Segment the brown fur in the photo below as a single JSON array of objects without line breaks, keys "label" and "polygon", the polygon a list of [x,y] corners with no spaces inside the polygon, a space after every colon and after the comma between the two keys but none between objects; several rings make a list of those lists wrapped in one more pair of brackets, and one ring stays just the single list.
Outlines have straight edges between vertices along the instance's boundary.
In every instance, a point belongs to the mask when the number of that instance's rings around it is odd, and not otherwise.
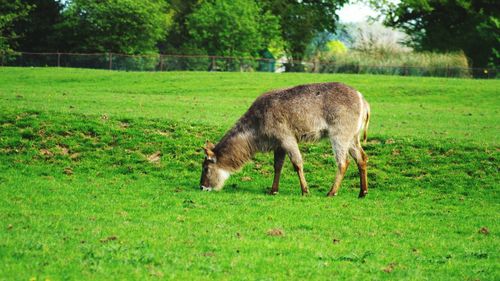
[{"label": "brown fur", "polygon": [[[204,147],[208,158],[212,156],[216,161],[204,161],[204,168],[232,172],[237,171],[257,152],[275,151],[275,178],[272,189],[273,194],[278,191],[279,177],[281,170],[283,153],[278,152],[283,151],[288,154],[298,174],[303,194],[308,192],[303,172],[302,158],[298,149],[297,143],[305,141],[315,141],[323,137],[329,137],[336,152],[337,163],[345,163],[348,152],[352,155],[359,165],[366,167],[366,159],[359,155],[365,155],[359,143],[359,137],[364,124],[364,140],[366,140],[366,134],[370,113],[369,105],[359,93],[352,88],[341,83],[320,83],[298,86],[291,88],[271,91],[258,97],[248,110],[226,134],[215,147]],[[210,180],[202,174],[202,186],[210,186]],[[360,179],[364,183],[360,191],[367,191],[366,180]],[[343,164],[338,167],[343,167],[342,176],[346,168]],[[219,182],[213,186],[221,186]],[[341,184],[339,180],[336,189]]]}]

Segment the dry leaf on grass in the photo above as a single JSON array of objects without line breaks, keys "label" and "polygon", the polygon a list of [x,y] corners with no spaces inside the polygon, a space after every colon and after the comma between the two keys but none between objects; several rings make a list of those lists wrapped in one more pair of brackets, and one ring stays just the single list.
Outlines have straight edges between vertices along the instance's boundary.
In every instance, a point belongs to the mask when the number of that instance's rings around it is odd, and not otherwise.
[{"label": "dry leaf on grass", "polygon": [[106,243],[110,241],[117,240],[117,237],[115,236],[110,236],[105,238],[104,238],[99,241],[102,243]]},{"label": "dry leaf on grass", "polygon": [[161,135],[167,137],[171,136],[171,133],[167,131],[163,131],[157,130],[154,132],[159,135]]},{"label": "dry leaf on grass", "polygon": [[283,236],[284,234],[283,230],[282,230],[278,228],[274,228],[276,229],[272,229],[268,230],[267,234],[270,236]]},{"label": "dry leaf on grass", "polygon": [[69,153],[69,149],[66,147],[59,145],[57,145],[57,146],[59,150],[61,155],[68,155]]},{"label": "dry leaf on grass", "polygon": [[74,160],[78,158],[79,158],[80,154],[81,153],[74,153],[70,155],[70,159]]},{"label": "dry leaf on grass", "polygon": [[159,151],[156,152],[148,156],[147,158],[150,163],[158,163],[160,161],[161,157],[161,152]]},{"label": "dry leaf on grass", "polygon": [[44,156],[53,156],[53,153],[47,149],[40,149],[40,154]]},{"label": "dry leaf on grass", "polygon": [[395,269],[396,265],[395,263],[390,263],[387,267],[383,269],[384,272],[389,273],[390,273]]}]

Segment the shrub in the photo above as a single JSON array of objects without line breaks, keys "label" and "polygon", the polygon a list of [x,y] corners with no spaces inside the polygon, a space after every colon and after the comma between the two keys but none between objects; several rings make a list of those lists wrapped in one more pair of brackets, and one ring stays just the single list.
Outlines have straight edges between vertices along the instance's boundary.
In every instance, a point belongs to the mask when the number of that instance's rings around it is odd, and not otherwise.
[{"label": "shrub", "polygon": [[334,73],[338,72],[345,73],[363,73],[384,74],[401,75],[424,76],[467,77],[471,76],[466,56],[462,52],[456,53],[432,53],[428,52],[424,53],[414,52],[400,52],[389,54],[382,54],[375,52],[352,51],[342,54],[337,54],[328,57],[320,62],[320,72],[325,72]]}]

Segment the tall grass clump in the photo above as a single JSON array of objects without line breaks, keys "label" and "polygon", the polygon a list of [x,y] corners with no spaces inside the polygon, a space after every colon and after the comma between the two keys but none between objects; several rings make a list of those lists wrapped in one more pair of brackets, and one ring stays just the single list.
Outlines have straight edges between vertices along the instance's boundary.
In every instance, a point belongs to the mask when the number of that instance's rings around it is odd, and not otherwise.
[{"label": "tall grass clump", "polygon": [[319,72],[338,73],[360,73],[383,74],[415,76],[431,76],[454,77],[471,77],[467,59],[463,52],[451,53],[411,52],[380,53],[376,52],[365,52],[357,50],[353,50],[342,54],[336,54],[326,58],[320,62],[320,67],[316,66]]}]

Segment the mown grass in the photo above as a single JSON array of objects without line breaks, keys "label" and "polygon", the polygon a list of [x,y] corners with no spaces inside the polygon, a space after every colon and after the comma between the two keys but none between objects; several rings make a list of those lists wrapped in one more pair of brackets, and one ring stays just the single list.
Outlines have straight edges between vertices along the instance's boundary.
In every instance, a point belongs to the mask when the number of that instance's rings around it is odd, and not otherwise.
[{"label": "mown grass", "polygon": [[[265,74],[259,73],[126,73],[88,70],[0,68],[0,280],[161,279],[240,279],[244,280],[319,279],[499,280],[499,146],[498,141],[499,121],[498,81],[395,77],[364,75]],[[232,176],[222,192],[204,193],[198,190],[202,154],[201,146],[206,139],[217,141],[258,95],[268,89],[321,81],[342,81],[359,89],[371,104],[372,117],[366,150],[369,155],[369,196],[362,200],[357,199],[358,177],[354,164],[349,169],[337,198],[325,198],[336,168],[328,142],[301,146],[305,160],[305,172],[312,195],[302,198],[296,176],[290,164],[286,162],[279,196],[265,195],[272,181],[272,157],[261,153],[240,172]]]}]

